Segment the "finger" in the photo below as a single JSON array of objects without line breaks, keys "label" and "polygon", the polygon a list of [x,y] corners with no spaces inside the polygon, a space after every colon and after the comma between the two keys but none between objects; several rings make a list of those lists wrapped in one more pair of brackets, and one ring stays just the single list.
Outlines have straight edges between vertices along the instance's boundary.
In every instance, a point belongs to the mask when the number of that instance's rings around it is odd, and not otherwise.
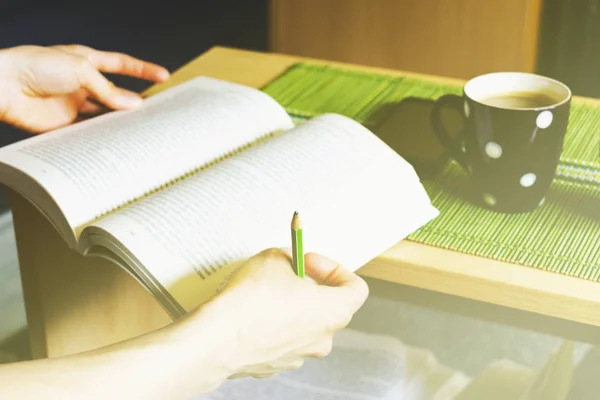
[{"label": "finger", "polygon": [[232,375],[227,378],[230,380],[240,379],[245,378],[253,378],[260,379],[269,378],[274,376],[279,372],[270,372],[254,373],[251,372],[247,373],[237,373]]},{"label": "finger", "polygon": [[252,378],[259,379],[263,379],[270,378],[276,375],[276,373],[267,373],[265,374],[254,374],[253,373]]},{"label": "finger", "polygon": [[300,369],[304,364],[304,357],[300,357],[296,354],[289,354],[268,363],[260,364],[244,368],[231,377],[235,378],[251,376],[255,377],[260,376],[272,376],[282,372]]},{"label": "finger", "polygon": [[269,248],[262,251],[254,258],[259,264],[273,268],[291,273],[293,272],[292,263],[292,253],[290,249],[278,248]]},{"label": "finger", "polygon": [[156,64],[141,60],[125,54],[116,52],[109,52],[96,50],[85,46],[74,45],[72,46],[61,46],[63,50],[86,58],[94,67],[103,72],[126,75],[141,79],[158,82],[162,82],[168,80],[170,75],[167,69]]},{"label": "finger", "polygon": [[103,109],[101,106],[89,100],[88,100],[84,102],[79,111],[82,114],[96,114],[100,113]]},{"label": "finger", "polygon": [[109,81],[92,65],[84,60],[79,64],[78,71],[78,76],[81,87],[85,89],[100,102],[109,107],[115,109],[128,109],[137,106],[142,103],[142,98],[138,95],[133,93],[116,87]]},{"label": "finger", "polygon": [[333,339],[326,339],[310,345],[305,348],[302,353],[307,357],[316,358],[322,358],[327,356],[331,353],[333,346]]},{"label": "finger", "polygon": [[358,275],[345,268],[340,264],[318,253],[309,253],[305,255],[305,269],[306,273],[318,282],[323,285],[339,287],[340,286],[357,285],[363,283],[356,283],[363,280]]},{"label": "finger", "polygon": [[249,377],[251,376],[251,374],[245,373],[237,373],[227,377],[231,380],[238,379]]},{"label": "finger", "polygon": [[293,361],[289,362],[282,366],[282,370],[297,370],[301,368],[304,364],[304,359],[300,358],[302,359],[297,359]]},{"label": "finger", "polygon": [[[333,296],[331,305],[334,306],[339,302],[344,303],[353,312],[357,310],[364,302],[368,296],[369,292],[368,286],[364,280],[356,274],[342,266],[338,263],[322,255],[315,253],[309,253],[305,255],[305,270],[308,275],[321,285],[330,287],[326,289],[336,289],[324,291],[325,296]],[[341,298],[335,300],[336,296]]]},{"label": "finger", "polygon": [[158,65],[138,59],[122,53],[94,52],[88,56],[88,60],[97,68],[102,72],[126,75],[145,80],[157,82],[162,82],[168,80],[170,76],[168,70]]}]

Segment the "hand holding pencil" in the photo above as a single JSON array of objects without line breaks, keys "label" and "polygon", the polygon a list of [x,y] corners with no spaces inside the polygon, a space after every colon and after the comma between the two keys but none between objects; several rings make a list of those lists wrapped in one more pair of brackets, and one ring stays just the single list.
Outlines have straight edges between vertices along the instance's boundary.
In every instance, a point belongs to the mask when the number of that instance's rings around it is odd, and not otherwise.
[{"label": "hand holding pencil", "polygon": [[[202,310],[205,314],[214,315],[224,335],[233,334],[234,340],[226,336],[224,342],[235,345],[227,352],[229,365],[236,365],[231,378],[247,376],[262,377],[271,376],[281,371],[300,368],[306,357],[324,358],[331,350],[334,333],[347,326],[354,314],[362,305],[368,295],[368,287],[363,279],[334,261],[316,253],[307,253],[304,258],[304,270],[307,278],[314,280],[300,279],[292,269],[289,251],[281,249],[268,249],[249,259],[234,273],[218,296]],[[299,258],[302,253],[302,246],[298,246],[296,253]]]}]

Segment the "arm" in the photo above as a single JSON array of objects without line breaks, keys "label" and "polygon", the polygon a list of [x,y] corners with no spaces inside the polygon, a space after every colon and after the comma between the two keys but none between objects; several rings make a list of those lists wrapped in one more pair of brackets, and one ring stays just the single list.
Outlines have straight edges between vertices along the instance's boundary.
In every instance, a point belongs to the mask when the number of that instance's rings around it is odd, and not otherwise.
[{"label": "arm", "polygon": [[8,399],[27,399],[41,396],[48,400],[59,399],[143,399],[183,399],[208,392],[219,386],[234,371],[228,370],[224,359],[228,345],[226,336],[212,329],[208,316],[196,319],[192,338],[188,329],[177,324],[132,340],[97,350],[62,358],[28,361],[12,364],[0,365],[0,397]]},{"label": "arm", "polygon": [[186,399],[201,395],[216,389],[227,379],[247,376],[256,377],[269,377],[282,371],[301,368],[305,357],[325,357],[331,351],[333,335],[348,324],[352,316],[362,305],[368,294],[368,287],[360,277],[327,258],[311,253],[305,255],[305,271],[314,282],[299,278],[293,273],[289,254],[279,250],[272,249],[262,252],[248,260],[230,276],[214,299],[169,326],[143,336],[98,350],[62,358],[31,361],[0,366],[0,391],[3,399],[43,398],[52,400],[124,398],[129,399]]}]

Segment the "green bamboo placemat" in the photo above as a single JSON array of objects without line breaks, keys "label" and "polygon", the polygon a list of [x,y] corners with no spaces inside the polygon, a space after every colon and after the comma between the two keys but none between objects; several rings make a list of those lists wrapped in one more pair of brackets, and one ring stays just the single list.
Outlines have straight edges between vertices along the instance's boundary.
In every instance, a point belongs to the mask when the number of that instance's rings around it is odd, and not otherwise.
[{"label": "green bamboo placemat", "polygon": [[[455,163],[449,162],[434,178],[422,181],[433,202],[440,211],[440,216],[409,236],[410,240],[457,251],[520,264],[595,281],[600,280],[600,166],[599,162],[600,108],[590,104],[573,104],[571,118],[560,165],[553,184],[542,206],[530,213],[508,215],[485,210],[464,199],[467,176]],[[443,85],[420,79],[379,75],[334,67],[302,63],[294,66],[262,89],[283,105],[291,116],[300,120],[328,112],[343,114],[369,126],[374,125],[374,110],[382,104],[397,102],[408,97],[435,99],[445,93],[461,94],[462,87]]]}]

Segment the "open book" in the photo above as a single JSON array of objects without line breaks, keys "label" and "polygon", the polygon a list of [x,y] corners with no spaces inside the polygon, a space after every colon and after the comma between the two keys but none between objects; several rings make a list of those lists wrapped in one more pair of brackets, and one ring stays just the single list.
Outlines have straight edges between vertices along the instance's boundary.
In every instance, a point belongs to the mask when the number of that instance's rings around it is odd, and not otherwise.
[{"label": "open book", "polygon": [[268,247],[291,247],[290,220],[297,209],[304,220],[304,250],[320,252],[355,270],[392,246],[436,216],[438,212],[432,205],[412,166],[361,124],[343,116],[328,113],[297,125],[273,98],[260,90],[207,77],[199,77],[147,99],[137,110],[114,112],[31,138],[0,149],[0,181],[34,204],[50,221],[71,249],[85,255],[108,258],[129,272],[155,297],[173,318],[178,318],[211,297],[230,269],[242,260]]}]

